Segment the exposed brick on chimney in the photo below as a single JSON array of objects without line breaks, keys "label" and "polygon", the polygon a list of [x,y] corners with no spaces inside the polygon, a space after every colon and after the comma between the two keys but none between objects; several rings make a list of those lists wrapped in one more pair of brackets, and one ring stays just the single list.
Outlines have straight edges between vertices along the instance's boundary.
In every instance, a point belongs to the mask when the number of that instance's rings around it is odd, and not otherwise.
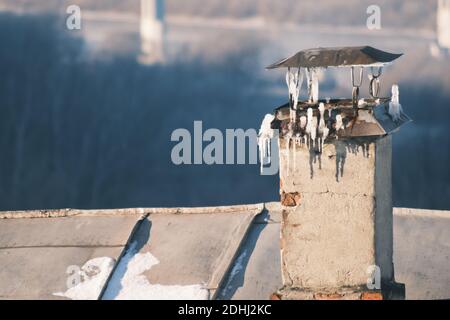
[{"label": "exposed brick on chimney", "polygon": [[383,297],[381,292],[363,292],[361,296],[361,300],[383,300]]},{"label": "exposed brick on chimney", "polygon": [[299,193],[298,192],[288,193],[282,192],[281,195],[281,204],[284,206],[292,207],[297,206],[300,204],[300,199],[301,197]]},{"label": "exposed brick on chimney", "polygon": [[343,294],[333,293],[318,293],[314,294],[314,299],[317,300],[340,300],[343,298]]},{"label": "exposed brick on chimney", "polygon": [[277,293],[273,293],[270,297],[269,299],[272,300],[281,300],[281,296],[278,294]]}]

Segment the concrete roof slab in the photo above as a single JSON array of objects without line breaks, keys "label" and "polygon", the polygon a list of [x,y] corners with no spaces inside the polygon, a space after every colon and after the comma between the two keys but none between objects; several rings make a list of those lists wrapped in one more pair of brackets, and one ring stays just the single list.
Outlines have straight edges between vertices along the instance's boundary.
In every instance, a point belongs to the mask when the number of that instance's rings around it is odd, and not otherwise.
[{"label": "concrete roof slab", "polygon": [[230,270],[227,275],[217,295],[218,299],[225,300],[231,299],[236,300],[266,300],[282,286],[281,275],[279,239],[280,239],[280,222],[273,222],[281,218],[281,211],[275,211],[267,210],[255,218],[247,235]]},{"label": "concrete roof slab", "polygon": [[450,212],[446,211],[394,208],[394,263],[396,280],[401,283],[405,283],[406,293],[406,299],[450,299],[450,231]]},{"label": "concrete roof slab", "polygon": [[130,216],[110,216],[106,217],[94,216],[50,218],[34,218],[0,219],[0,298],[9,299],[58,299],[62,298],[53,294],[59,292],[64,293],[68,289],[67,282],[72,273],[70,273],[70,267],[83,268],[97,258],[107,263],[108,270],[87,270],[93,276],[101,272],[102,278],[100,282],[86,291],[85,299],[97,299],[104,285],[101,281],[105,282],[110,273],[115,261],[119,258],[136,224],[141,219],[140,214]]},{"label": "concrete roof slab", "polygon": [[256,214],[261,211],[257,210],[246,210],[228,213],[219,213],[159,214],[151,214],[148,219],[150,223],[146,230],[141,228],[137,231],[133,241],[144,242],[139,251],[141,253],[149,252],[161,262],[144,273],[150,283],[155,283],[163,285],[182,285],[203,284],[213,293],[217,288],[235,256],[240,244]]},{"label": "concrete roof slab", "polygon": [[[43,299],[47,300],[58,299],[66,299],[63,297],[55,295],[55,293],[64,292],[68,289],[67,282],[70,275],[68,272],[70,266],[81,267],[89,260],[100,257],[109,257],[118,258],[123,248],[122,247],[108,248],[101,247],[99,248],[67,247],[63,248],[59,247],[41,247],[39,248],[24,248],[0,249],[0,262],[1,266],[0,273],[0,299]],[[100,294],[101,288],[97,288],[96,292],[92,292],[92,299],[97,299]]]},{"label": "concrete roof slab", "polygon": [[77,246],[121,246],[125,245],[132,229],[140,217],[138,214],[134,216],[116,216],[66,217],[60,218],[6,219],[0,220],[0,248],[29,247]]}]

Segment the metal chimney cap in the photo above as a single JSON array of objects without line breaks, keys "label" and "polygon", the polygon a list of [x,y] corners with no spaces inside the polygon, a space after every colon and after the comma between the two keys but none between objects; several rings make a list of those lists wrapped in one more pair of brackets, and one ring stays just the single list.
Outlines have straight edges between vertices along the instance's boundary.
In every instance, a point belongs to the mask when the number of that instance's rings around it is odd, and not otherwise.
[{"label": "metal chimney cap", "polygon": [[357,46],[353,47],[340,47],[318,48],[309,49],[300,51],[292,56],[281,60],[265,68],[268,69],[272,69],[284,67],[300,68],[331,67],[340,67],[363,66],[369,67],[378,66],[382,66],[393,61],[403,55],[386,52],[369,46]]}]

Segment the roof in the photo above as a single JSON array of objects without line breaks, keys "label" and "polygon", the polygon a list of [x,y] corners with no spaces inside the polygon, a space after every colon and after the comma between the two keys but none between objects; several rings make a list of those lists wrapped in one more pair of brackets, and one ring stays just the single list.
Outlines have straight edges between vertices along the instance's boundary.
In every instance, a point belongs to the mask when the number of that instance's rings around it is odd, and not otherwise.
[{"label": "roof", "polygon": [[309,49],[300,51],[290,57],[283,59],[268,66],[267,69],[271,69],[284,67],[303,68],[328,67],[373,66],[381,66],[391,62],[401,56],[403,54],[396,54],[387,52],[368,46],[356,46],[354,47],[339,47],[317,48]]},{"label": "roof", "polygon": [[[270,295],[281,287],[279,243],[280,224],[283,207],[278,203],[264,203],[254,205],[190,208],[142,208],[107,210],[79,210],[73,209],[0,213],[0,298],[15,299],[154,299],[269,299]],[[450,260],[448,244],[450,240],[450,212],[414,209],[394,208],[394,261],[397,281],[406,284],[406,296],[411,299],[441,299],[450,297],[450,275],[447,271]],[[68,268],[80,266],[84,279],[80,283],[67,290]]]}]

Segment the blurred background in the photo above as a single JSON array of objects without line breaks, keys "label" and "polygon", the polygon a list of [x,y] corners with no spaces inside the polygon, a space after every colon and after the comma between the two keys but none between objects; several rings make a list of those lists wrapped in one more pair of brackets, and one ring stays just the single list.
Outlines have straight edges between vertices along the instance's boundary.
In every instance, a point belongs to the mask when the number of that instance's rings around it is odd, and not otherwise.
[{"label": "blurred background", "polygon": [[[405,112],[414,120],[393,136],[393,196],[395,206],[440,209],[450,209],[450,133],[450,57],[448,49],[450,23],[438,23],[438,2],[443,0],[389,0],[379,1],[283,0],[206,0],[147,0],[152,6],[141,6],[141,0],[0,0],[0,210],[59,208],[65,207],[97,208],[224,205],[278,200],[279,176],[260,176],[259,165],[173,165],[170,158],[171,149],[177,143],[169,141],[172,130],[184,127],[193,132],[193,120],[202,120],[204,131],[208,128],[259,128],[263,116],[288,100],[283,71],[265,71],[264,66],[303,49],[326,46],[371,45],[380,49],[405,55],[384,70],[382,77],[382,95],[389,95],[392,83],[400,85],[400,101]],[[351,90],[349,70],[330,70],[325,72],[321,80],[320,97],[350,97]],[[381,30],[370,30],[366,27],[367,7],[376,3],[381,9]],[[81,30],[69,30],[66,25],[67,7],[74,4],[81,7]]]}]

